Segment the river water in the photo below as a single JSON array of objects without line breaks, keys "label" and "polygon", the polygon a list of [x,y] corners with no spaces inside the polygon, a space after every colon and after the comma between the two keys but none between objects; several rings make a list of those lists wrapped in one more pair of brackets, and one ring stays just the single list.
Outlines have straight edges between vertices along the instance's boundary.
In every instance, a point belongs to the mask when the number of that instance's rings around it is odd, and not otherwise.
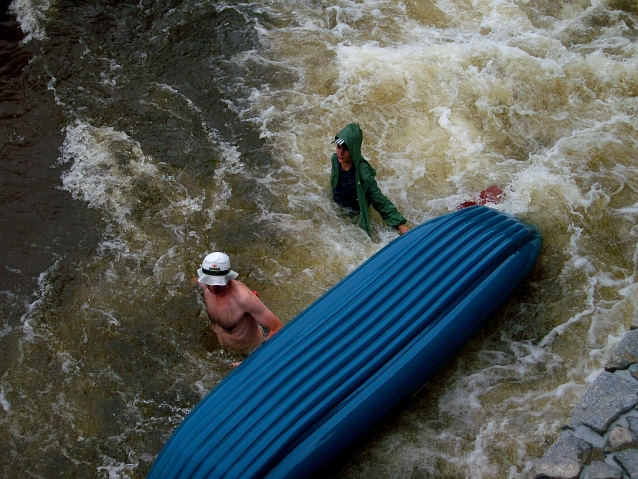
[{"label": "river water", "polygon": [[222,352],[208,326],[200,295],[188,285],[205,253],[215,250],[227,251],[241,277],[285,323],[397,235],[374,214],[371,239],[331,202],[328,181],[332,137],[349,122],[359,122],[364,132],[363,154],[378,171],[379,186],[414,225],[445,213],[491,184],[503,187],[506,199],[495,207],[537,225],[546,240],[539,263],[514,299],[409,404],[392,414],[328,470],[329,477],[527,478],[630,324],[638,308],[636,273],[638,228],[638,7],[630,0],[407,0],[401,3],[383,0],[292,0],[237,3],[207,0],[15,0],[1,13],[0,68],[0,244],[3,266],[0,270],[0,469],[3,477],[143,478],[165,441],[189,410],[230,371],[232,358]]}]

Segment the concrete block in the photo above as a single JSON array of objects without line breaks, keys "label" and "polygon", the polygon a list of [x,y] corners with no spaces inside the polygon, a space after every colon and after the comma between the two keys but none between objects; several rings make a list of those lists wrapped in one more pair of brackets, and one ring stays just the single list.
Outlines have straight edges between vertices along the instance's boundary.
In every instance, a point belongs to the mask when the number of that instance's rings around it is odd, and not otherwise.
[{"label": "concrete block", "polygon": [[629,430],[621,426],[618,425],[613,427],[609,434],[608,440],[603,450],[608,453],[612,452],[616,452],[627,449],[634,448],[638,448],[638,444],[636,444]]},{"label": "concrete block", "polygon": [[587,425],[600,434],[604,433],[610,424],[622,414],[633,408],[638,402],[638,382],[628,381],[619,376],[609,372],[603,371],[594,382],[574,408],[568,426],[574,430],[581,425]]},{"label": "concrete block", "polygon": [[615,467],[601,461],[597,461],[590,464],[586,469],[581,479],[622,479],[623,476],[622,471],[619,467]]},{"label": "concrete block", "polygon": [[636,330],[630,330],[621,340],[614,351],[612,353],[605,367],[605,371],[614,371],[618,369],[627,369],[631,364],[638,363],[638,329]]},{"label": "concrete block", "polygon": [[619,462],[631,479],[638,479],[638,449],[628,449],[614,454],[615,459]]},{"label": "concrete block", "polygon": [[584,463],[587,461],[591,449],[591,445],[584,441],[574,436],[570,431],[566,431],[556,440],[543,456],[539,464],[536,468],[536,474],[535,479],[575,479],[579,476]]}]

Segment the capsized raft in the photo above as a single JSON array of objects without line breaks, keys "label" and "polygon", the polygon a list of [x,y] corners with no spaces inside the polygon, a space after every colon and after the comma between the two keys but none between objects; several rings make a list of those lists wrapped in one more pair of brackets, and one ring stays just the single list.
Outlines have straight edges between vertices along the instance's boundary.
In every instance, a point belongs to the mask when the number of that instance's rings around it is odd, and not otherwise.
[{"label": "capsized raft", "polygon": [[148,478],[308,478],[406,398],[417,391],[471,338],[491,315],[509,299],[539,257],[542,241],[537,229],[511,216],[478,205],[433,219],[391,242],[307,308],[224,379],[189,414],[171,436],[153,464]]}]

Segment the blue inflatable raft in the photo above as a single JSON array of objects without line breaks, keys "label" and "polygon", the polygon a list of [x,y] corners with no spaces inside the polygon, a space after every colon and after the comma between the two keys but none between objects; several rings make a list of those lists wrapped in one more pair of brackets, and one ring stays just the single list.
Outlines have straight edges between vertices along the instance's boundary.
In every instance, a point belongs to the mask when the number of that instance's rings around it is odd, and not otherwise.
[{"label": "blue inflatable raft", "polygon": [[396,405],[420,389],[454,355],[511,296],[530,271],[540,252],[542,241],[537,229],[515,218],[482,206],[475,206],[428,221],[393,241],[308,307],[215,387],[191,412],[172,435],[152,465],[148,478],[308,478],[365,432]]}]

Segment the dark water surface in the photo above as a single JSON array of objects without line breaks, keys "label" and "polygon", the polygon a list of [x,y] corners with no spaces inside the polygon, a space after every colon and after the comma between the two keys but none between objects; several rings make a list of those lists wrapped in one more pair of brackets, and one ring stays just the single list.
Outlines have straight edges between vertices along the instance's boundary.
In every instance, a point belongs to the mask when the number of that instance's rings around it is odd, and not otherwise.
[{"label": "dark water surface", "polygon": [[[5,4],[0,18],[2,35],[0,54],[0,133],[1,144],[0,157],[0,196],[0,248],[4,264],[0,271],[1,310],[3,338],[20,325],[20,319],[25,313],[25,308],[38,297],[38,282],[40,274],[56,265],[57,270],[51,286],[61,295],[63,288],[72,287],[78,277],[75,267],[76,263],[94,251],[103,228],[98,214],[74,201],[68,192],[61,191],[60,170],[55,168],[64,137],[63,130],[66,123],[62,109],[55,102],[53,93],[47,89],[47,80],[37,63],[29,64],[39,50],[40,44],[21,45],[24,36],[14,17],[8,14]],[[10,347],[3,343],[0,366],[3,375],[17,353],[16,343],[12,342]]]},{"label": "dark water surface", "polygon": [[[100,256],[107,225],[99,209],[75,200],[71,192],[63,190],[61,177],[69,166],[59,164],[67,126],[81,120],[99,130],[104,124],[129,133],[131,140],[107,146],[115,151],[117,166],[127,176],[126,154],[137,141],[147,154],[163,158],[162,168],[171,172],[190,170],[204,179],[214,172],[219,156],[206,139],[216,129],[215,136],[231,142],[241,136],[241,154],[255,165],[268,165],[255,131],[238,128],[236,116],[222,101],[224,84],[200,75],[202,64],[191,57],[226,56],[251,46],[255,36],[234,11],[217,15],[214,7],[190,12],[169,39],[162,37],[162,14],[171,9],[171,3],[148,2],[155,20],[140,12],[142,2],[58,2],[49,11],[46,39],[35,39],[23,44],[24,36],[14,16],[4,9],[2,16],[1,150],[2,186],[0,245],[4,264],[0,274],[2,325],[1,369],[3,410],[2,477],[94,477],[98,475],[134,475],[141,478],[164,441],[166,432],[148,425],[144,431],[135,431],[140,425],[136,399],[121,393],[121,381],[138,384],[142,403],[160,394],[159,408],[191,407],[201,397],[192,389],[170,393],[171,384],[154,384],[152,369],[162,369],[167,358],[158,361],[154,352],[164,348],[152,332],[159,314],[169,321],[184,314],[191,320],[200,313],[195,298],[148,306],[140,322],[133,321],[115,334],[100,326],[92,328],[81,325],[86,318],[77,290],[89,288],[98,296],[109,295],[100,270],[87,266],[95,255]],[[132,180],[133,200],[125,214],[137,222],[161,209],[164,192],[146,176]],[[249,218],[229,218],[234,231],[252,238]],[[183,101],[168,105],[164,82],[183,89]],[[201,325],[191,331],[193,343],[206,343]],[[129,434],[149,447],[148,452],[136,451]],[[194,114],[189,110],[187,97],[194,99],[202,108]],[[126,77],[118,74],[117,62],[127,63]],[[180,362],[178,350],[167,360]],[[148,271],[142,263],[130,267]],[[76,379],[69,381],[68,374],[72,369]]]}]

